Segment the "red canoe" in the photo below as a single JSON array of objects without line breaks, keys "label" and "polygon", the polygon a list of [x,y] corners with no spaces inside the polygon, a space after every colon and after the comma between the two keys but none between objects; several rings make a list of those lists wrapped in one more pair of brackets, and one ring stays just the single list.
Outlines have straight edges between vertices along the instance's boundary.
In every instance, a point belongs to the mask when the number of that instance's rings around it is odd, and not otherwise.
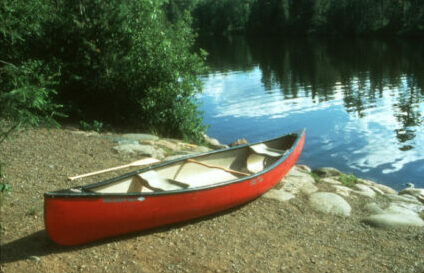
[{"label": "red canoe", "polygon": [[196,218],[222,211],[256,198],[278,183],[295,163],[301,152],[304,142],[305,132],[303,130],[266,141],[252,144],[246,144],[193,156],[188,156],[172,161],[165,162],[101,182],[71,189],[45,193],[44,215],[47,234],[55,242],[62,245],[76,245],[112,236],[139,231]]}]

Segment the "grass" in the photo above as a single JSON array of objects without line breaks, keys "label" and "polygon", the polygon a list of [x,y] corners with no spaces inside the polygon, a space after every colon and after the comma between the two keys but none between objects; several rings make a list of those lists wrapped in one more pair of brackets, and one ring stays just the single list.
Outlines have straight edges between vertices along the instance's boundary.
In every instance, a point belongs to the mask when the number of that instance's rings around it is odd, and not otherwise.
[{"label": "grass", "polygon": [[358,179],[351,173],[349,174],[344,174],[340,175],[339,180],[343,185],[349,187],[353,187],[358,183]]},{"label": "grass", "polygon": [[31,207],[28,211],[28,215],[33,216],[35,216],[37,213],[37,211],[35,207]]},{"label": "grass", "polygon": [[317,183],[321,183],[321,179],[320,176],[312,172],[310,174],[315,181]]}]

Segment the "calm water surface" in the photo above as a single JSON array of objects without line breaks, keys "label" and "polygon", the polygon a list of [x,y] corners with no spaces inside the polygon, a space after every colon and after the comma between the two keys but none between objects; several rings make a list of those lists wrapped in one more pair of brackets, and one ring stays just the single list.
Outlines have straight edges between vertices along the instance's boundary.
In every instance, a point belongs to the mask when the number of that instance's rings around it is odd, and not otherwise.
[{"label": "calm water surface", "polygon": [[239,138],[243,137],[252,142],[274,137],[301,128],[307,128],[307,137],[303,152],[298,162],[312,167],[333,166],[345,172],[371,179],[398,189],[403,188],[405,182],[412,182],[418,187],[424,187],[424,40],[387,40],[293,39],[287,40],[251,39],[233,37],[229,39],[215,39],[199,40],[199,46],[209,52],[208,62],[210,73],[203,76],[204,92],[199,96],[204,114],[204,122],[210,126],[207,133],[225,143],[230,143]]}]

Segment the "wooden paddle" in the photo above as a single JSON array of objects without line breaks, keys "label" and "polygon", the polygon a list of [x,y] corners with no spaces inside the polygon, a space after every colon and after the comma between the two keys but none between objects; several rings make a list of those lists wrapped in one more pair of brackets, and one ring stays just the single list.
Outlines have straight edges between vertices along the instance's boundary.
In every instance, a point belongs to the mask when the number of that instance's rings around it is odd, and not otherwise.
[{"label": "wooden paddle", "polygon": [[208,164],[203,162],[197,161],[193,159],[187,159],[188,162],[194,163],[205,166],[211,168],[215,168],[223,170],[227,172],[228,172],[232,173],[247,176],[251,174],[241,172],[234,170],[219,166],[215,165]]},{"label": "wooden paddle", "polygon": [[68,180],[72,181],[73,180],[81,178],[95,175],[120,169],[124,168],[141,166],[156,163],[160,161],[154,158],[143,158],[145,159],[138,160],[131,163],[119,166],[101,170],[89,173],[76,176],[72,177],[68,177]]}]

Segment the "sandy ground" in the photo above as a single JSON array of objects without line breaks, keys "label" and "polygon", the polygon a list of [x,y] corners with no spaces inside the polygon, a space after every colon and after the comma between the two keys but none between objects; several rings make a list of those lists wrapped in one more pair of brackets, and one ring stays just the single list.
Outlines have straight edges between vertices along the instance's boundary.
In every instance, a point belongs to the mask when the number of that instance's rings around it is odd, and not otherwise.
[{"label": "sandy ground", "polygon": [[43,218],[43,192],[50,191],[99,180],[113,174],[70,183],[65,177],[131,162],[137,158],[118,154],[112,151],[114,144],[109,138],[91,137],[69,130],[51,130],[41,129],[26,131],[0,146],[1,161],[8,163],[5,168],[11,188],[11,194],[7,196],[1,209],[1,272],[8,272],[424,272],[424,230],[419,228],[388,230],[375,229],[361,223],[361,208],[365,201],[358,199],[348,199],[353,209],[353,216],[346,218],[324,215],[313,211],[307,204],[305,195],[284,203],[262,197],[240,207],[207,218],[144,232],[117,237],[78,247],[60,247],[50,241],[45,232]]}]

